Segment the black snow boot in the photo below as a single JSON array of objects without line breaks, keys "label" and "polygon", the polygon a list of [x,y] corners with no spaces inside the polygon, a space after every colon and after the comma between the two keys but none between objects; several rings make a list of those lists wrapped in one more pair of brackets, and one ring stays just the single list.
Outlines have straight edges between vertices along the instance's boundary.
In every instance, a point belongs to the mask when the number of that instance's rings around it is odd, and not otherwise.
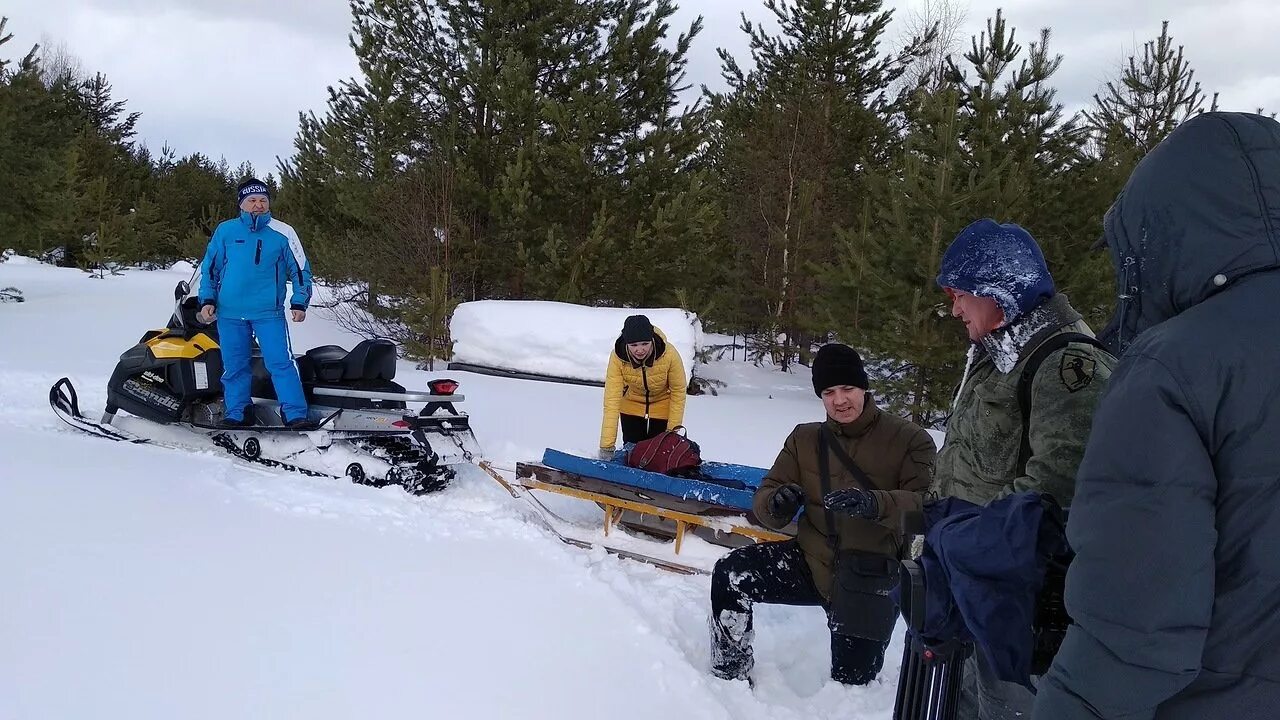
[{"label": "black snow boot", "polygon": [[320,425],[315,421],[307,417],[303,417],[292,420],[285,421],[285,426],[294,430],[316,430]]},{"label": "black snow boot", "polygon": [[241,429],[255,425],[255,406],[251,403],[245,406],[242,411],[242,419],[236,419],[225,415],[218,424],[219,428],[232,429]]}]

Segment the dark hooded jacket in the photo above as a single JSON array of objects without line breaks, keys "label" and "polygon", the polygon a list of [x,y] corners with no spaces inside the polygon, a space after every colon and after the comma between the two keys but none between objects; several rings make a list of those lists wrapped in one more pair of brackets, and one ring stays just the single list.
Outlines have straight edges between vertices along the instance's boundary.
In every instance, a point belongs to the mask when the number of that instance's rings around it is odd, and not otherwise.
[{"label": "dark hooded jacket", "polygon": [[1123,354],[1097,411],[1079,474],[1066,535],[1077,554],[1067,576],[1066,608],[1075,621],[1037,692],[1035,720],[1089,719],[1238,720],[1280,716],[1280,422],[1280,123],[1256,114],[1205,113],[1185,122],[1140,162],[1104,222],[1105,238],[1116,266],[1121,301],[1111,326],[1103,333]]}]

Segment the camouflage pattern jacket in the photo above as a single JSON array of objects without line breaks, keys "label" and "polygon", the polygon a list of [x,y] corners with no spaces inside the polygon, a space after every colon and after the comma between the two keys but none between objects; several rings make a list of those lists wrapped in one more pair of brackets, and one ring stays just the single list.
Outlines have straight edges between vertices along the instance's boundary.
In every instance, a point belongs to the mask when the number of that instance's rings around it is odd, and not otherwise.
[{"label": "camouflage pattern jacket", "polygon": [[1108,353],[1086,343],[1071,343],[1045,357],[1032,383],[1029,434],[1031,454],[1024,467],[1020,465],[1023,419],[1018,400],[1018,388],[1023,365],[1039,345],[1052,336],[1066,331],[1094,335],[1063,294],[1058,293],[1010,326],[991,333],[970,348],[966,371],[949,416],[944,444],[938,456],[932,492],[941,497],[953,496],[982,506],[1012,493],[1032,490],[1051,494],[1065,508],[1074,496],[1075,476],[1089,436],[1094,408],[1110,377],[1115,361]]}]

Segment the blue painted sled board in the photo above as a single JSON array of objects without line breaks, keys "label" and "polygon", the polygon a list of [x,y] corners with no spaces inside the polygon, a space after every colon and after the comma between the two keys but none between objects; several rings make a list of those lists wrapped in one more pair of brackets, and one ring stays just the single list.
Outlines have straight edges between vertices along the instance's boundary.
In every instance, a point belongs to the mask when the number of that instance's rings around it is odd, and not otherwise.
[{"label": "blue painted sled board", "polygon": [[762,480],[766,470],[747,466],[722,463],[703,463],[703,471],[716,478],[739,480],[750,487],[745,490],[726,487],[695,479],[676,477],[630,467],[620,463],[578,456],[548,448],[544,453],[541,463],[558,470],[692,500],[729,507],[744,511],[751,509],[754,491]]}]

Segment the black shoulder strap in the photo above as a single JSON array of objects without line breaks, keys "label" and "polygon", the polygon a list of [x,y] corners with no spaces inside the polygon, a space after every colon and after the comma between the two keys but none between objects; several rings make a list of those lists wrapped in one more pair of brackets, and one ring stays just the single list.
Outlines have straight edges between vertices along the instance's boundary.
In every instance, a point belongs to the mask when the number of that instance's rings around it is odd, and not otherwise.
[{"label": "black shoulder strap", "polygon": [[830,445],[843,466],[852,474],[855,480],[864,490],[871,491],[876,489],[866,474],[848,454],[827,425],[823,422],[822,429],[822,440],[827,441],[829,437]]},{"label": "black shoulder strap", "polygon": [[1031,455],[1029,434],[1030,426],[1032,386],[1036,374],[1040,366],[1049,355],[1073,342],[1090,344],[1110,354],[1109,348],[1095,337],[1077,332],[1067,332],[1053,335],[1040,344],[1028,359],[1020,374],[1018,390],[1018,401],[1022,419],[1022,430],[1021,447],[1018,465],[1018,474],[1024,473],[1026,464]]},{"label": "black shoulder strap", "polygon": [[[875,489],[867,475],[848,454],[825,422],[823,421],[819,435],[819,469],[821,489],[824,499],[831,490],[829,458],[832,449],[841,463],[853,476],[856,482],[866,490],[871,491]],[[836,536],[836,521],[833,512],[824,505],[824,511],[829,529],[831,533],[828,537],[828,543],[833,552],[837,550],[838,540]]]},{"label": "black shoulder strap", "polygon": [[825,506],[825,497],[831,490],[829,460],[829,446],[825,422],[819,435],[818,454],[820,485],[822,496],[819,501],[823,506],[828,532],[827,537],[828,545],[835,554],[838,543],[834,512]]}]

